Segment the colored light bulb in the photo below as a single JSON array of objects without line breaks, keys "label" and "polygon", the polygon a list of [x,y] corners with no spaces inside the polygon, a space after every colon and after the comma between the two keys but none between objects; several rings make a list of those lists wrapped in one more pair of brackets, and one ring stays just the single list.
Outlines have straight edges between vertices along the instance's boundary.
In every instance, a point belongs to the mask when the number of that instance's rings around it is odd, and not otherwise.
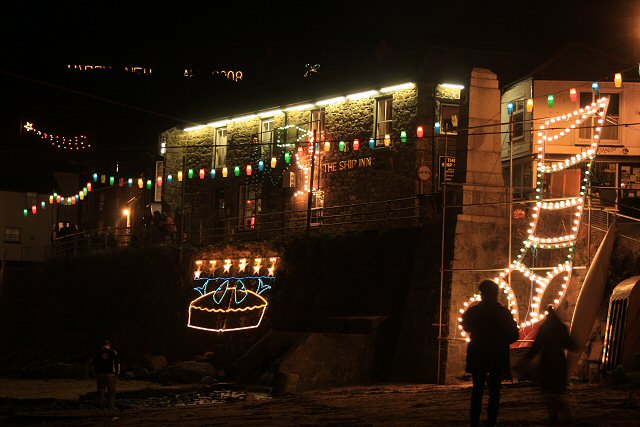
[{"label": "colored light bulb", "polygon": [[115,181],[115,180],[114,176],[110,176],[109,179],[109,183],[110,185],[114,185]]},{"label": "colored light bulb", "polygon": [[188,178],[191,179],[193,178],[194,174],[194,173],[193,169],[188,169]]},{"label": "colored light bulb", "polygon": [[424,127],[422,125],[418,125],[417,128],[416,133],[418,138],[423,138],[424,136]]},{"label": "colored light bulb", "polygon": [[526,104],[527,112],[531,113],[533,111],[534,101],[533,99],[528,99]]},{"label": "colored light bulb", "polygon": [[375,140],[374,138],[370,138],[369,142],[369,146],[371,149],[375,148],[376,145]]},{"label": "colored light bulb", "polygon": [[549,108],[553,108],[555,103],[555,100],[554,95],[548,95],[547,99],[548,105]]},{"label": "colored light bulb", "polygon": [[235,166],[234,169],[234,174],[236,177],[240,175],[240,168],[239,166]]},{"label": "colored light bulb", "polygon": [[353,142],[353,149],[354,151],[358,151],[360,147],[360,143],[358,138],[355,138]]},{"label": "colored light bulb", "polygon": [[152,180],[148,179],[146,184],[147,188],[147,189],[151,189],[152,187]]},{"label": "colored light bulb", "polygon": [[406,143],[407,141],[407,134],[405,130],[402,130],[400,134],[400,138],[402,143]]},{"label": "colored light bulb", "polygon": [[577,100],[577,92],[576,88],[571,88],[570,91],[570,98],[571,102],[576,102]]},{"label": "colored light bulb", "polygon": [[512,116],[514,109],[514,104],[513,102],[509,102],[507,105],[507,109],[509,117],[510,116]]},{"label": "colored light bulb", "polygon": [[271,159],[271,163],[270,164],[272,169],[276,168],[277,163],[277,159],[276,157],[272,157]]},{"label": "colored light bulb", "polygon": [[384,144],[387,148],[388,147],[391,145],[391,139],[390,134],[386,134],[384,140]]},{"label": "colored light bulb", "polygon": [[263,160],[259,160],[258,165],[259,167],[259,171],[264,171],[264,166],[265,168],[264,162]]},{"label": "colored light bulb", "polygon": [[181,182],[183,181],[183,173],[182,171],[178,171],[178,181]]},{"label": "colored light bulb", "polygon": [[339,144],[339,150],[340,152],[344,152],[345,150],[346,145],[344,141],[340,141]]},{"label": "colored light bulb", "polygon": [[325,152],[329,152],[331,148],[331,145],[329,141],[326,141],[324,144],[324,148]]},{"label": "colored light bulb", "polygon": [[285,158],[285,162],[288,164],[290,164],[291,158],[291,154],[288,152],[286,152],[284,158]]},{"label": "colored light bulb", "polygon": [[168,174],[167,177],[167,182],[168,184],[172,184],[173,178],[174,177],[170,174]]},{"label": "colored light bulb", "polygon": [[199,173],[199,177],[202,181],[205,177],[205,170],[204,168],[200,168]]},{"label": "colored light bulb", "polygon": [[98,177],[97,173],[94,173],[93,176],[93,181],[96,182],[98,181]]},{"label": "colored light bulb", "polygon": [[210,177],[211,179],[215,179],[216,175],[216,170],[212,168],[210,172]]},{"label": "colored light bulb", "polygon": [[251,164],[247,164],[246,167],[246,174],[249,176],[253,175],[252,174],[252,166]]},{"label": "colored light bulb", "polygon": [[133,179],[131,178],[129,178],[127,182],[128,186],[128,187],[132,187],[133,185]]},{"label": "colored light bulb", "polygon": [[616,73],[614,77],[614,83],[616,88],[620,88],[622,85],[622,77],[621,73]]},{"label": "colored light bulb", "polygon": [[441,130],[441,126],[440,122],[435,122],[434,126],[435,134],[438,135],[440,134]]}]

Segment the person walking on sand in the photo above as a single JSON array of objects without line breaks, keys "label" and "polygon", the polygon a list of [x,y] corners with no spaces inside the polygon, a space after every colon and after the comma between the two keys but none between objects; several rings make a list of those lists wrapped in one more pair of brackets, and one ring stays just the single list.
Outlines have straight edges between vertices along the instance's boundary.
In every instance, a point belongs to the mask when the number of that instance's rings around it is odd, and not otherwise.
[{"label": "person walking on sand", "polygon": [[117,378],[120,372],[120,362],[118,352],[111,348],[111,343],[106,339],[101,347],[96,353],[93,362],[93,368],[97,383],[98,404],[100,409],[104,409],[105,405],[105,389],[106,391],[110,410],[115,410],[115,399]]},{"label": "person walking on sand", "polygon": [[568,370],[566,354],[565,350],[575,350],[576,345],[570,336],[568,328],[562,321],[551,304],[547,309],[547,314],[538,331],[532,346],[526,355],[523,364],[532,361],[535,356],[540,354],[537,377],[544,396],[549,414],[548,425],[556,424],[561,414],[566,422],[571,423],[572,419],[569,409],[564,399],[567,388]]},{"label": "person walking on sand", "polygon": [[500,389],[502,378],[510,378],[510,344],[516,341],[519,335],[518,327],[509,310],[498,302],[499,289],[497,284],[491,280],[483,280],[479,285],[481,299],[479,303],[468,308],[462,316],[462,326],[469,335],[470,339],[467,349],[466,372],[472,374],[473,382],[470,409],[470,416],[471,426],[479,426],[485,384],[488,384],[489,398],[487,411],[488,415],[488,426],[496,426],[500,400]]}]

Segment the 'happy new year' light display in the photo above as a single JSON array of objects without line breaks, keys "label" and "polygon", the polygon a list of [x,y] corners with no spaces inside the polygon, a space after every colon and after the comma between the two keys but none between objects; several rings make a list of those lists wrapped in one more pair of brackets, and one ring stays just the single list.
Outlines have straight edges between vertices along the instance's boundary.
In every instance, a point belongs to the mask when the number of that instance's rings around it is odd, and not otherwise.
[{"label": "'happy new year' light display", "polygon": [[[508,306],[520,328],[521,339],[528,339],[535,333],[537,324],[545,318],[543,298],[553,305],[557,307],[565,296],[571,278],[576,245],[593,163],[601,137],[609,101],[609,97],[603,97],[580,109],[546,120],[537,130],[537,167],[536,194],[526,238],[518,255],[494,280],[506,296]],[[581,149],[579,153],[560,160],[550,160],[545,158],[547,143],[558,140],[570,134],[581,127],[588,126],[587,120],[593,120],[594,130],[591,144]],[[571,197],[544,198],[546,189],[550,186],[551,178],[554,174],[563,172],[570,169],[581,172],[579,193]],[[519,273],[530,282],[531,296],[526,315],[520,320],[517,298],[510,284],[512,273]],[[543,275],[536,274],[533,268],[525,264],[525,256],[529,253],[535,254],[543,250],[552,252],[545,259],[559,258],[560,262],[545,265],[536,264],[536,269],[547,270]],[[550,224],[563,231],[559,235],[543,236],[539,229],[541,223]],[[466,308],[480,300],[480,295],[474,295],[458,310],[460,314],[464,313]],[[458,328],[462,337],[470,341],[460,323]]]},{"label": "'happy new year' light display", "polygon": [[188,327],[203,330],[217,332],[229,332],[257,328],[260,324],[268,306],[268,302],[262,294],[271,288],[275,278],[275,271],[278,258],[274,257],[249,259],[247,258],[218,260],[199,260],[195,261],[194,280],[197,286],[193,289],[201,295],[189,304],[189,314]]}]

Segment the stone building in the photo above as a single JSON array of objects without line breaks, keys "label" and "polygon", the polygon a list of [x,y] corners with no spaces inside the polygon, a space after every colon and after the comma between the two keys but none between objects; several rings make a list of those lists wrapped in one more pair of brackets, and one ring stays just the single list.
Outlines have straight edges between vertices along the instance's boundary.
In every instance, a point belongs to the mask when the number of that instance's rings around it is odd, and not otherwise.
[{"label": "stone building", "polygon": [[[442,164],[445,154],[445,139],[448,139],[448,157],[454,159],[456,130],[460,117],[460,102],[465,85],[416,81],[399,83],[375,85],[342,93],[327,91],[327,96],[311,100],[293,99],[289,103],[227,116],[222,113],[208,124],[183,129],[173,128],[161,133],[160,140],[164,148],[163,205],[195,242],[213,241],[220,237],[239,236],[268,230],[293,231],[311,228],[373,223],[406,216],[409,225],[420,205],[419,196],[439,192],[444,175]],[[452,177],[454,164],[450,160],[446,176]]]}]

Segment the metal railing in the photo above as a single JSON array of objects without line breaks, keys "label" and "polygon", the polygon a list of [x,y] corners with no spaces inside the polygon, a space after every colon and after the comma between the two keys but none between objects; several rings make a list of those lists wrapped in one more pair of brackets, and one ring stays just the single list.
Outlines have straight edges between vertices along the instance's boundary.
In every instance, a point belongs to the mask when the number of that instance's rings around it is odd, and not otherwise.
[{"label": "metal railing", "polygon": [[182,240],[178,235],[162,236],[155,226],[130,227],[114,228],[101,231],[96,230],[82,231],[54,238],[52,251],[53,255],[74,254],[128,247],[138,247],[154,245],[187,243],[197,245],[236,241],[249,241],[266,240],[309,233],[315,234],[324,232],[341,233],[364,230],[378,230],[408,227],[420,227],[426,222],[434,222],[439,217],[433,195],[318,208],[311,209],[310,225],[307,220],[308,210],[297,210],[262,213],[249,217],[234,217],[214,220],[214,225],[193,224],[182,232]]},{"label": "metal railing", "polygon": [[421,226],[433,207],[433,203],[422,198],[411,197],[399,199],[317,208],[312,208],[310,226],[307,222],[308,210],[297,210],[263,213],[248,217],[236,217],[219,220],[212,226],[192,226],[189,241],[200,244],[239,240],[266,240],[283,236],[299,235],[304,233],[337,232]]}]

